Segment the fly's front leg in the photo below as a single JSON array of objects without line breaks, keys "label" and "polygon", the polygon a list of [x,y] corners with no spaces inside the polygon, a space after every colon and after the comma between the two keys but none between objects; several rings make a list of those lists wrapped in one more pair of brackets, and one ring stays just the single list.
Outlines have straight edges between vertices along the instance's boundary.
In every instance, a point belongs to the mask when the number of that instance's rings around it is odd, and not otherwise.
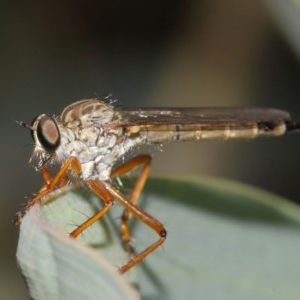
[{"label": "fly's front leg", "polygon": [[[51,185],[52,180],[51,175],[49,169],[47,165],[44,165],[42,169],[43,180],[44,180],[45,185],[40,189],[39,193],[40,193],[44,190],[49,190],[49,189]],[[66,171],[61,177],[59,180],[59,187],[62,188],[67,185],[68,179]],[[82,168],[78,167],[79,169],[79,173],[81,169]],[[71,163],[71,168],[72,166],[73,163]],[[79,161],[78,164],[79,165]],[[76,167],[75,168],[76,170]]]},{"label": "fly's front leg", "polygon": [[42,173],[44,182],[46,187],[50,185],[52,179],[51,176],[48,166],[45,164],[42,169]]},{"label": "fly's front leg", "polygon": [[52,179],[48,168],[47,165],[43,166],[42,173],[45,184],[36,196],[32,199],[27,202],[25,207],[15,215],[13,221],[15,225],[20,225],[25,214],[34,204],[40,202],[43,197],[44,197],[51,192],[52,192],[59,182],[64,181],[66,177],[68,169],[71,168],[74,173],[79,174],[81,171],[81,166],[77,158],[73,157],[71,157],[64,163],[59,171],[53,179]]},{"label": "fly's front leg", "polygon": [[[131,193],[128,199],[128,201],[134,204],[136,203],[141,192],[144,186],[149,174],[151,163],[151,157],[148,155],[140,155],[128,161],[122,165],[113,170],[111,174],[112,179],[121,175],[127,173],[138,166],[143,165],[142,170],[138,177]],[[126,249],[132,259],[135,255],[133,247],[130,245],[131,237],[130,231],[128,223],[132,216],[132,212],[126,208],[122,214],[121,221],[121,237],[124,243]]]},{"label": "fly's front leg", "polygon": [[68,169],[71,169],[74,173],[79,174],[81,171],[81,166],[77,158],[73,157],[71,157],[64,163],[59,171],[54,178],[51,178],[49,170],[47,166],[45,165],[42,170],[43,174],[43,178],[45,182],[44,186],[34,198],[28,201],[24,209],[17,213],[14,218],[14,222],[17,226],[18,225],[22,222],[22,219],[26,212],[27,211],[36,203],[40,202],[42,198],[54,190],[54,189],[62,179],[64,182]]}]

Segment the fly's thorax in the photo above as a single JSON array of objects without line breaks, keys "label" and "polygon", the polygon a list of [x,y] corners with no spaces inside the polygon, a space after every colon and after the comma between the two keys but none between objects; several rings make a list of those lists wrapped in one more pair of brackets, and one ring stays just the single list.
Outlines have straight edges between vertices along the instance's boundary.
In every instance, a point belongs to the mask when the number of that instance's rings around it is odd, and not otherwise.
[{"label": "fly's thorax", "polygon": [[75,129],[79,127],[84,127],[89,126],[93,124],[102,125],[109,123],[113,118],[115,113],[114,112],[113,107],[106,103],[102,101],[95,99],[86,99],[74,103],[65,108],[62,113],[60,118],[62,123],[64,127]]},{"label": "fly's thorax", "polygon": [[109,179],[112,167],[118,159],[120,155],[123,155],[124,151],[121,145],[123,141],[121,137],[121,132],[117,131],[106,131],[102,128],[98,126],[93,125],[83,128],[78,128],[72,130],[63,126],[60,127],[61,141],[60,147],[57,149],[56,154],[57,161],[61,164],[71,157],[76,157],[80,162],[82,169],[81,178],[87,180],[85,179],[97,178],[103,180]]},{"label": "fly's thorax", "polygon": [[59,127],[61,138],[61,142],[59,147],[56,152],[56,159],[60,164],[64,163],[67,159],[73,156],[77,158],[81,164],[82,170],[81,176],[84,180],[93,178],[97,178],[101,180],[108,180],[112,169],[116,162],[135,146],[143,143],[140,134],[130,138],[126,136],[121,128],[114,128],[110,126],[112,120],[116,121],[118,116],[110,105],[101,101],[93,100],[85,100],[77,102],[67,107],[63,112],[60,118]]}]

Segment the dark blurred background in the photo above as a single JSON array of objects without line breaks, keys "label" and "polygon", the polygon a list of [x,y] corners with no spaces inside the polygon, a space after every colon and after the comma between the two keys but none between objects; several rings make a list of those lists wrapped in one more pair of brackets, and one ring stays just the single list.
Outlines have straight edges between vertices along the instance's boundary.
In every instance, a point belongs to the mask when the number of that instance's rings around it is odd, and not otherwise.
[{"label": "dark blurred background", "polygon": [[[18,231],[11,222],[12,216],[31,193],[38,190],[41,184],[41,177],[27,164],[32,149],[29,132],[17,125],[13,119],[30,122],[33,117],[41,113],[60,113],[65,106],[79,99],[112,95],[124,106],[264,106],[285,109],[300,119],[300,100],[299,34],[300,28],[299,7],[292,1],[202,1],[196,0],[174,1],[60,1],[12,1],[1,4],[0,91],[1,111],[1,189],[2,193],[0,227],[2,238],[2,245],[0,249],[0,299],[28,299],[25,287],[17,270],[15,259]],[[300,136],[296,134],[279,138],[248,141],[193,143],[165,145],[163,152],[154,151],[153,173],[223,177],[251,184],[299,202],[300,196],[298,177],[300,162]]]}]

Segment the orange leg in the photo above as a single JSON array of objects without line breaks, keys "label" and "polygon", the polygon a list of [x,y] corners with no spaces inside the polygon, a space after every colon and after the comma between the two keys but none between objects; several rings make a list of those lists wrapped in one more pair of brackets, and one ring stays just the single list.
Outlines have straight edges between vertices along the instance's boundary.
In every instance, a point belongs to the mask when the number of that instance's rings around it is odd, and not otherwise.
[{"label": "orange leg", "polygon": [[159,239],[143,251],[135,256],[119,269],[121,273],[124,273],[141,261],[148,255],[152,252],[165,241],[167,233],[163,225],[157,220],[149,214],[125,198],[123,194],[118,191],[118,190],[111,186],[96,180],[89,180],[87,183],[91,190],[103,200],[105,205],[104,208],[94,215],[81,225],[74,230],[70,235],[73,237],[77,237],[80,233],[99,219],[108,211],[113,203],[113,199],[115,199],[126,208],[129,212],[151,228],[159,235]]},{"label": "orange leg", "polygon": [[[158,247],[165,241],[167,233],[164,227],[160,222],[137,206],[135,204],[147,178],[149,171],[151,159],[149,156],[138,156],[112,172],[112,177],[115,177],[130,170],[143,163],[145,164],[141,174],[138,179],[129,200],[126,199],[123,194],[113,187],[109,185],[96,180],[88,180],[87,183],[90,189],[104,201],[104,208],[98,212],[81,225],[76,228],[70,235],[72,237],[76,237],[89,226],[106,214],[112,205],[114,199],[115,199],[126,208],[126,215],[128,215],[125,228],[127,228],[127,222],[132,215],[136,217],[155,231],[159,235],[159,239],[143,251],[135,256],[119,269],[121,273],[124,273],[141,261]],[[43,175],[46,184],[45,186],[36,197],[29,201],[26,207],[26,210],[39,201],[46,195],[52,191],[55,187],[66,175],[67,170],[70,168],[76,173],[80,173],[81,167],[77,158],[71,157],[62,167],[52,180],[48,168],[44,166]],[[21,220],[22,216],[16,215],[17,219]]]},{"label": "orange leg", "polygon": [[51,181],[51,177],[49,169],[47,165],[44,165],[42,169],[43,178],[46,186],[50,185]]},{"label": "orange leg", "polygon": [[[50,185],[52,179],[50,174],[49,169],[47,165],[44,165],[42,171],[43,177],[45,184],[45,185],[41,190],[45,188]],[[67,185],[68,180],[67,173],[66,173],[60,178],[60,182],[59,187],[62,188]]]},{"label": "orange leg", "polygon": [[[151,157],[148,155],[140,155],[128,161],[124,164],[120,166],[113,170],[111,174],[111,179],[119,176],[130,171],[138,166],[143,164],[142,170],[135,184],[128,201],[134,204],[136,203],[141,192],[142,191],[148,176],[150,169],[151,161]],[[121,225],[121,236],[124,243],[126,249],[131,257],[135,255],[133,249],[130,244],[131,238],[130,231],[128,223],[132,216],[131,210],[124,210],[121,218],[122,222]]]},{"label": "orange leg", "polygon": [[159,235],[159,239],[144,250],[140,253],[136,255],[126,263],[126,264],[119,268],[120,272],[123,273],[127,272],[131,268],[140,262],[164,242],[166,238],[167,233],[163,225],[159,221],[143,210],[125,198],[118,190],[111,186],[107,186],[106,188],[112,196],[128,210],[132,214],[155,231]]},{"label": "orange leg", "polygon": [[127,224],[129,220],[133,215],[154,230],[159,235],[159,239],[139,254],[133,256],[126,264],[119,268],[120,272],[124,273],[141,261],[158,247],[165,241],[167,233],[164,227],[160,222],[137,206],[135,204],[143,188],[149,172],[151,161],[151,157],[146,155],[142,155],[134,158],[112,171],[111,176],[113,178],[128,172],[139,165],[144,164],[141,174],[137,180],[133,190],[129,199],[127,200],[122,193],[113,187],[97,180],[91,180],[87,181],[89,188],[104,201],[104,208],[91,217],[86,221],[75,229],[70,235],[70,236],[75,238],[86,229],[108,212],[113,203],[114,198],[127,209],[124,212],[122,219],[123,240],[127,243],[130,239],[129,229]]},{"label": "orange leg", "polygon": [[124,273],[141,261],[158,247],[165,241],[167,233],[164,227],[160,222],[137,206],[135,204],[142,190],[148,175],[151,161],[151,157],[146,155],[143,155],[136,157],[112,171],[111,177],[113,178],[125,173],[142,164],[144,164],[142,171],[128,200],[116,188],[96,180],[91,180],[87,181],[89,188],[104,201],[104,208],[91,217],[85,222],[76,228],[70,235],[72,237],[76,237],[95,222],[108,212],[113,203],[114,198],[125,207],[124,218],[122,221],[126,231],[125,236],[128,232],[129,240],[130,238],[127,222],[133,215],[154,230],[159,236],[158,240],[140,253],[132,257],[126,264],[119,268],[120,272]]},{"label": "orange leg", "polygon": [[45,182],[45,186],[41,189],[37,196],[32,199],[26,204],[25,211],[26,211],[37,202],[38,202],[45,196],[51,192],[60,181],[65,179],[66,173],[70,167],[74,172],[78,173],[77,174],[81,172],[81,167],[79,162],[77,158],[73,157],[71,157],[65,162],[59,171],[53,179],[51,179],[51,178],[48,167],[46,166],[43,167],[43,177]]},{"label": "orange leg", "polygon": [[71,167],[73,171],[77,174],[81,172],[81,167],[79,162],[77,158],[72,157],[66,161],[63,165],[60,170],[53,179],[52,179],[47,165],[44,165],[42,171],[45,184],[41,189],[37,195],[32,199],[27,202],[25,207],[21,210],[15,214],[13,221],[15,225],[20,225],[25,214],[34,204],[41,201],[41,199],[51,192],[60,181],[61,183],[61,187],[65,185],[67,181],[66,178],[68,168]]},{"label": "orange leg", "polygon": [[70,234],[71,237],[75,238],[87,228],[90,226],[108,212],[113,203],[113,199],[112,195],[108,192],[105,185],[99,181],[94,180],[90,180],[86,182],[88,183],[87,184],[94,193],[100,197],[104,202],[104,208],[102,209],[91,217],[89,219],[79,226],[73,231]]}]

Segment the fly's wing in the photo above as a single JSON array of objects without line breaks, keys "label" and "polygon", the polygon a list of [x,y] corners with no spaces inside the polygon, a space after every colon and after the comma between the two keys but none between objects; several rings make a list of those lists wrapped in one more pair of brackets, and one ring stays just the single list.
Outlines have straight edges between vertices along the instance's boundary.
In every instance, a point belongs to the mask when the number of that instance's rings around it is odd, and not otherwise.
[{"label": "fly's wing", "polygon": [[158,125],[163,124],[168,125],[172,124],[176,125],[187,124],[241,124],[264,122],[274,122],[290,120],[290,115],[288,112],[280,110],[267,108],[150,108],[134,109],[118,108],[116,110],[120,117],[120,123],[128,126],[137,125]]},{"label": "fly's wing", "polygon": [[278,135],[282,134],[286,131],[287,125],[291,122],[289,113],[280,110],[264,108],[165,108],[150,108],[136,109],[116,108],[115,119],[111,124],[111,128],[123,128],[124,133],[128,136],[139,134],[146,135],[147,141],[152,142],[161,142],[173,140],[188,140],[211,139],[244,138],[252,138],[258,135]]}]

